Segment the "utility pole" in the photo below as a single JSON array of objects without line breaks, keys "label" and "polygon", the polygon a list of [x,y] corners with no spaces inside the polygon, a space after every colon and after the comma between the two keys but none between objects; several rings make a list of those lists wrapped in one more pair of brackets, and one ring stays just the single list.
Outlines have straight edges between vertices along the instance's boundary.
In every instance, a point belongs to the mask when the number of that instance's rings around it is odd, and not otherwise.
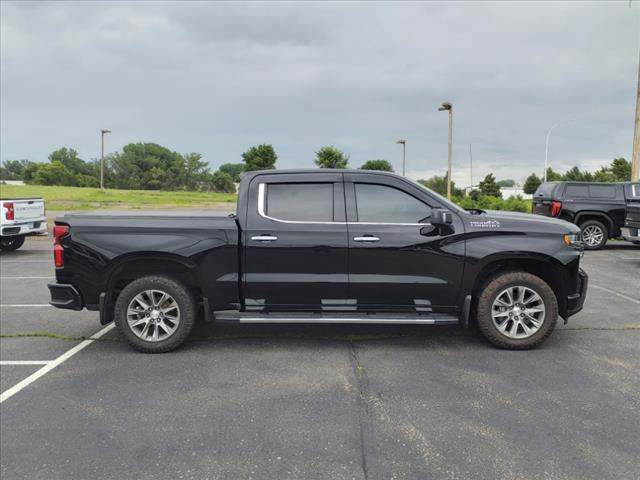
[{"label": "utility pole", "polygon": [[405,176],[405,167],[406,147],[406,141],[405,139],[401,139],[396,141],[397,144],[401,144],[403,149],[402,160],[402,175]]},{"label": "utility pole", "polygon": [[470,142],[469,146],[470,166],[470,192],[473,191],[473,178],[472,159],[473,161],[472,154],[472,145]]},{"label": "utility pole", "polygon": [[101,154],[100,177],[100,185],[101,191],[104,191],[104,138],[105,134],[110,133],[111,133],[111,131],[107,129],[102,129],[101,132]]},{"label": "utility pole", "polygon": [[640,56],[639,56],[638,79],[638,83],[636,95],[636,106],[635,121],[634,136],[632,156],[632,164],[631,181],[640,181]]},{"label": "utility pole", "polygon": [[452,165],[452,113],[453,107],[450,102],[443,102],[437,111],[448,111],[449,124],[448,139],[448,153],[447,188],[447,197],[450,201],[451,197]]}]

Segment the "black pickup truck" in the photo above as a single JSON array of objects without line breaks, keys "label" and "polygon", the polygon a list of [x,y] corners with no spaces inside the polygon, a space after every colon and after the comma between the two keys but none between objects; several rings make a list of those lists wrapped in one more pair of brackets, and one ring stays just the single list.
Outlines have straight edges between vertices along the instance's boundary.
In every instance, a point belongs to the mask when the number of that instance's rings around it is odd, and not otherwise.
[{"label": "black pickup truck", "polygon": [[444,324],[477,325],[484,336],[497,347],[513,349],[532,348],[542,343],[554,329],[559,315],[565,319],[582,309],[587,289],[587,276],[579,267],[583,248],[578,227],[565,221],[526,214],[462,210],[439,195],[407,179],[390,173],[342,170],[284,170],[246,173],[241,180],[236,215],[220,217],[69,215],[56,219],[54,235],[55,282],[49,284],[52,305],[62,308],[99,310],[103,325],[114,320],[123,337],[136,349],[146,352],[170,351],[184,342],[197,319],[234,322]]},{"label": "black pickup truck", "polygon": [[[609,238],[626,237],[627,230],[623,229],[629,213],[629,208],[636,200],[633,193],[640,190],[640,184],[628,182],[614,183],[582,182],[563,181],[542,183],[533,195],[532,212],[536,214],[560,218],[580,226],[585,247],[589,250],[595,250],[603,248]],[[630,236],[629,240],[635,240]]]}]

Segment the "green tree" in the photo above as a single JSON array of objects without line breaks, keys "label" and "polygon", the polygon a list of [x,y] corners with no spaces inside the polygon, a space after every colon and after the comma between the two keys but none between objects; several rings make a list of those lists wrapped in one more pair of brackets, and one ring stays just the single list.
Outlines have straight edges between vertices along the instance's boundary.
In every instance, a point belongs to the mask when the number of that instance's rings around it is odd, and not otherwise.
[{"label": "green tree", "polygon": [[616,158],[611,162],[610,170],[613,175],[616,179],[616,181],[631,181],[631,162],[626,160],[625,158]]},{"label": "green tree", "polygon": [[245,165],[242,163],[227,163],[220,166],[218,170],[231,176],[235,183],[240,183],[240,176],[245,170]]},{"label": "green tree", "polygon": [[547,176],[547,181],[551,182],[552,181],[560,181],[564,180],[564,179],[563,175],[556,172],[550,167],[547,168],[547,173],[546,178]]},{"label": "green tree", "polygon": [[616,182],[617,180],[616,176],[611,171],[608,167],[603,167],[594,173],[593,177],[593,181],[598,182]]},{"label": "green tree", "polygon": [[490,196],[495,197],[501,198],[502,196],[499,185],[495,182],[495,177],[490,172],[484,179],[484,180],[479,183],[479,189],[482,195]]},{"label": "green tree", "polygon": [[26,160],[5,160],[0,170],[0,179],[5,180],[23,180],[23,176],[24,172],[30,161]]},{"label": "green tree", "polygon": [[393,172],[393,169],[391,165],[387,160],[381,159],[375,160],[369,160],[364,163],[359,169],[366,170],[373,170]]},{"label": "green tree", "polygon": [[563,175],[563,179],[567,181],[593,181],[593,176],[590,172],[586,171],[581,171],[576,165],[570,169]]},{"label": "green tree", "polygon": [[210,181],[211,189],[216,192],[230,193],[234,193],[236,190],[235,184],[232,177],[227,173],[221,171],[217,171],[210,175]]},{"label": "green tree", "polygon": [[245,171],[265,170],[270,169],[275,169],[275,164],[278,158],[272,145],[266,144],[262,144],[260,145],[254,146],[242,154],[242,159],[245,165]]},{"label": "green tree", "polygon": [[498,186],[501,187],[514,187],[515,185],[515,181],[511,179],[505,179],[497,181]]},{"label": "green tree", "polygon": [[79,174],[89,174],[88,164],[78,156],[78,152],[71,148],[63,147],[52,152],[48,157],[50,163],[57,162],[61,163],[72,175]]},{"label": "green tree", "polygon": [[190,153],[182,156],[184,161],[184,172],[181,184],[182,187],[191,190],[196,190],[198,184],[204,180],[206,173],[208,173],[208,163],[202,160],[202,155],[198,153]]},{"label": "green tree", "polygon": [[181,186],[181,182],[185,177],[185,160],[181,155],[155,143],[134,143],[124,146],[122,153],[113,154],[109,159],[113,175],[113,187],[126,189],[161,190],[174,190]]},{"label": "green tree", "polygon": [[[417,182],[433,191],[445,197],[447,193],[447,175],[443,176],[434,176],[428,179],[421,179]],[[451,185],[452,195],[458,197],[464,196],[464,191],[460,189],[455,186],[455,182],[452,182]]]},{"label": "green tree", "polygon": [[523,189],[525,194],[534,194],[537,189],[541,185],[542,181],[535,173],[530,174],[525,181]]},{"label": "green tree", "polygon": [[68,168],[59,161],[55,160],[50,163],[39,164],[34,174],[33,183],[41,185],[52,185],[73,186],[76,184],[74,175],[70,172]]},{"label": "green tree", "polygon": [[349,157],[345,155],[342,151],[332,146],[324,146],[317,151],[316,154],[315,164],[321,168],[329,168],[342,169],[347,168]]}]

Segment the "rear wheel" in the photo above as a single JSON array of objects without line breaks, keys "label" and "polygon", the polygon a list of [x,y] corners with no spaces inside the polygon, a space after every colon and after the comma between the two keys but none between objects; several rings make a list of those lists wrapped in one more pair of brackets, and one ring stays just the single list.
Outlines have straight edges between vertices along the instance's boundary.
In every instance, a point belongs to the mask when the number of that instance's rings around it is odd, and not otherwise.
[{"label": "rear wheel", "polygon": [[598,250],[605,246],[609,233],[607,228],[602,222],[595,220],[588,220],[580,225],[582,232],[582,237],[585,245],[585,249],[590,250]]},{"label": "rear wheel", "polygon": [[24,244],[25,238],[22,234],[17,236],[13,236],[0,238],[0,250],[5,251],[14,251],[20,248]]},{"label": "rear wheel", "polygon": [[537,347],[545,341],[554,329],[557,322],[558,312],[557,300],[554,293],[547,283],[537,276],[524,272],[517,271],[500,274],[489,281],[481,292],[478,302],[477,312],[478,326],[484,337],[497,347],[507,349],[529,349]]},{"label": "rear wheel", "polygon": [[147,353],[158,353],[171,351],[178,347],[186,340],[192,329],[196,316],[196,305],[192,294],[184,285],[168,277],[156,276],[147,276],[136,280],[127,285],[121,292],[115,304],[115,322],[123,338],[137,350]]}]

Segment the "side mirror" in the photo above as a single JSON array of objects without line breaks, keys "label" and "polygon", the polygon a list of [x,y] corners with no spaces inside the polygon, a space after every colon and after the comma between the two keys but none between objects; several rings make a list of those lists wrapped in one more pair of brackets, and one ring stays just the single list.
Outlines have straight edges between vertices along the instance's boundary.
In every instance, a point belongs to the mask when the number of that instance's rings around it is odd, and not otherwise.
[{"label": "side mirror", "polygon": [[437,208],[439,209],[432,209],[430,223],[435,226],[439,227],[449,225],[453,223],[453,217],[451,212],[445,209]]},{"label": "side mirror", "polygon": [[420,234],[424,236],[439,236],[448,235],[454,233],[454,229],[451,225],[453,222],[453,216],[451,212],[445,209],[432,209],[430,219],[430,223],[420,228]]}]

